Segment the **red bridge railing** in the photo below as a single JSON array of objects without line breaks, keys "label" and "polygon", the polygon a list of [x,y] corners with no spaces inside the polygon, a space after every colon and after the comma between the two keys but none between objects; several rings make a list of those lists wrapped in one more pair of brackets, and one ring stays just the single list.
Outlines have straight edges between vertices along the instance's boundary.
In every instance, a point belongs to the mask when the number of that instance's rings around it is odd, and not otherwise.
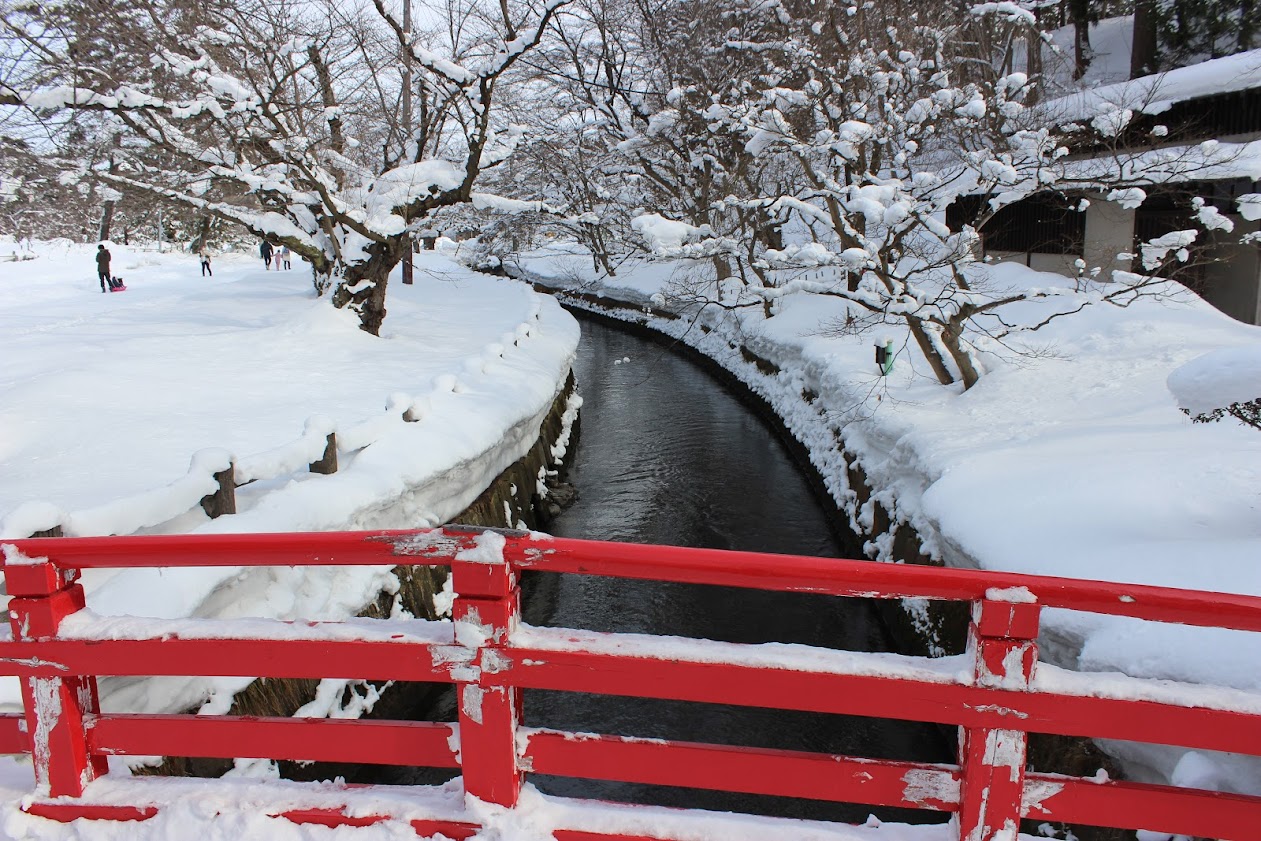
[{"label": "red bridge railing", "polygon": [[[1261,598],[1076,580],[829,559],[569,540],[519,533],[450,528],[438,531],[35,539],[5,543],[12,636],[0,641],[0,672],[21,677],[25,714],[0,717],[0,752],[32,752],[38,790],[27,811],[52,818],[146,819],[156,808],[92,804],[89,783],[104,772],[107,755],[246,757],[460,768],[468,796],[513,807],[528,772],[953,812],[961,840],[1012,839],[1021,818],[1119,827],[1221,839],[1255,838],[1261,822],[1261,797],[1039,773],[1025,769],[1029,732],[1136,741],[1261,756],[1261,699],[1189,686],[1114,677],[1107,686],[1037,663],[1039,611],[1049,607],[1261,632]],[[650,637],[519,626],[519,574],[524,569],[870,598],[928,598],[972,603],[967,669],[942,668],[939,661],[788,646],[765,647],[670,638],[668,649],[654,646]],[[85,606],[78,571],[100,568],[294,565],[450,565],[456,593],[453,622],[366,620],[324,623],[111,620],[74,615]],[[941,765],[716,745],[534,730],[521,726],[521,692],[527,688],[729,704],[951,724],[962,728],[958,765]],[[100,713],[96,676],[180,675],[435,681],[455,684],[460,701],[458,723],[444,723]],[[293,821],[361,825],[386,818],[309,809],[283,813]],[[477,825],[448,820],[413,820],[417,834],[473,835]],[[632,837],[561,828],[553,832],[558,841]]]}]

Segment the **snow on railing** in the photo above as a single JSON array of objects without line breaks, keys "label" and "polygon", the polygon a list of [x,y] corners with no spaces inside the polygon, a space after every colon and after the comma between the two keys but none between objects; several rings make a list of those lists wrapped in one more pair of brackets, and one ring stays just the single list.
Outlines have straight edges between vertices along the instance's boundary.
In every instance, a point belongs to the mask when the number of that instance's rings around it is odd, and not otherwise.
[{"label": "snow on railing", "polygon": [[[1,543],[11,601],[11,637],[0,640],[2,671],[22,678],[24,715],[0,716],[0,751],[33,752],[38,790],[22,808],[49,818],[151,819],[165,806],[146,793],[93,795],[92,780],[106,773],[105,755],[240,757],[459,768],[469,804],[516,807],[527,772],[950,812],[961,841],[1014,841],[1021,819],[1099,825],[1210,838],[1250,838],[1261,824],[1261,797],[1037,772],[1026,767],[1029,732],[1152,743],[1261,756],[1261,698],[1251,693],[1110,674],[1067,674],[1037,660],[1040,611],[1055,608],[1209,627],[1261,632],[1261,598],[1104,582],[832,559],[560,539],[530,533],[450,528],[415,531],[190,535],[22,540]],[[967,654],[942,659],[855,652],[773,643],[754,645],[674,637],[529,627],[520,622],[519,575],[526,570],[866,598],[927,598],[971,603]],[[390,566],[449,565],[456,595],[452,622],[365,619],[336,623],[99,617],[86,611],[78,574],[84,569],[240,566]],[[958,763],[951,765],[525,728],[520,703],[524,689],[654,698],[958,725],[961,736]],[[201,675],[447,682],[457,687],[458,723],[100,713],[95,676]],[[429,813],[397,791],[390,798],[403,813],[297,807],[288,788],[269,813],[301,823],[365,826],[395,818],[410,821],[417,832],[464,839],[478,832],[477,811]],[[723,834],[562,825],[549,828],[558,839],[725,838]],[[768,838],[794,838],[792,828],[759,818]]]}]

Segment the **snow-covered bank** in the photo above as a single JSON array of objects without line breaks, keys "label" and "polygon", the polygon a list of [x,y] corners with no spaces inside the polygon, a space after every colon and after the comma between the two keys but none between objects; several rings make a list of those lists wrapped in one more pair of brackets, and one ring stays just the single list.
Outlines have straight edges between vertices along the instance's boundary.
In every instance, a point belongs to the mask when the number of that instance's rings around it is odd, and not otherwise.
[{"label": "snow-covered bank", "polygon": [[[307,271],[267,272],[249,255],[224,255],[214,260],[215,277],[202,277],[192,255],[142,252],[113,245],[113,270],[128,283],[125,293],[100,294],[89,247],[37,244],[35,260],[0,263],[0,430],[0,537],[24,537],[58,519],[68,534],[314,531],[353,528],[420,527],[443,522],[465,509],[501,471],[529,451],[568,374],[579,336],[576,322],[550,299],[519,283],[478,275],[433,252],[419,258],[415,286],[394,285],[382,338],[360,332],[355,317],[314,298]],[[270,570],[242,575],[238,568],[88,573],[88,605],[99,614],[168,617],[201,616],[342,619],[398,585],[388,568]],[[104,692],[107,709],[168,710],[202,704],[225,708],[243,681],[168,681],[161,691],[130,684]],[[197,504],[209,472],[198,467],[232,458],[254,482],[237,490],[238,513],[210,521]],[[305,465],[328,429],[336,429],[342,450],[337,474],[311,474]],[[3,700],[16,703],[16,681],[8,680]]]},{"label": "snow-covered bank", "polygon": [[[991,342],[983,355],[989,372],[967,393],[937,385],[903,334],[845,334],[835,329],[844,314],[837,299],[804,293],[779,298],[769,319],[758,306],[732,311],[709,307],[694,322],[611,308],[609,313],[679,338],[717,361],[774,406],[794,435],[804,444],[839,505],[867,532],[877,517],[875,503],[915,529],[929,552],[953,565],[1261,595],[1261,577],[1253,561],[1261,548],[1261,435],[1232,421],[1194,425],[1180,410],[1165,381],[1174,369],[1212,350],[1261,343],[1261,330],[1231,320],[1190,295],[1139,301],[1126,309],[1097,305],[1005,347]],[[1065,667],[1261,690],[1257,636],[1050,610],[1044,618],[1044,655]],[[557,248],[522,259],[522,268],[546,282],[584,292],[587,307],[602,299],[660,309],[689,282],[683,264],[626,263],[615,278],[596,278],[587,255]],[[1179,780],[1178,762],[1190,761],[1182,751],[1111,746],[1137,778]],[[1061,279],[1006,264],[993,267],[991,281],[1001,287],[1062,284]],[[1217,774],[1211,784],[1226,790],[1261,793],[1261,775],[1251,766]],[[859,462],[876,494],[859,506],[838,437]],[[893,339],[897,356],[891,376],[880,377],[873,359],[873,342]],[[867,546],[873,557],[895,561],[887,534]],[[742,352],[744,347],[779,371],[766,374]],[[1218,756],[1217,768],[1243,765]]]}]

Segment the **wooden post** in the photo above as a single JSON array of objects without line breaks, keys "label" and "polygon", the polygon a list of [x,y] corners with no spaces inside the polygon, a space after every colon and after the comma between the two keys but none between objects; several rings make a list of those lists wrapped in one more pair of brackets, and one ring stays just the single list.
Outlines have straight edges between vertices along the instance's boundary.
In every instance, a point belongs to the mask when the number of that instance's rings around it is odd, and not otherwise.
[{"label": "wooden post", "polygon": [[207,516],[213,519],[226,514],[236,514],[234,464],[230,464],[226,470],[214,473],[213,476],[219,486],[216,492],[201,498],[201,505]]},{"label": "wooden post", "polygon": [[[106,757],[91,755],[88,750],[85,722],[88,717],[99,713],[99,699],[95,677],[90,676],[26,677],[21,679],[21,689],[37,787],[52,797],[81,796],[87,783],[107,772]],[[61,620],[85,606],[83,587],[75,582],[77,570],[61,571],[47,560],[32,564],[6,564],[5,577],[10,595],[9,612],[13,636],[19,642],[56,636]]]},{"label": "wooden post", "polygon": [[338,468],[336,436],[335,432],[330,432],[327,437],[325,450],[321,458],[309,464],[309,472],[327,475],[336,473]]},{"label": "wooden post", "polygon": [[[516,574],[503,559],[492,562],[457,559],[451,564],[456,595],[453,612],[457,644],[478,648],[474,668],[467,670],[466,680],[456,683],[459,702],[460,741],[460,760],[466,794],[487,802],[507,807],[516,806],[519,796],[522,776],[517,764],[516,732],[521,718],[520,690],[516,687],[487,685],[482,675],[502,671],[507,660],[495,650],[504,644],[519,618],[520,592]],[[478,541],[494,541],[499,536],[488,532]]]},{"label": "wooden post", "polygon": [[[959,811],[957,817],[960,841],[1016,841],[1021,817],[1028,739],[1026,731],[1015,729],[961,728],[959,762],[962,772],[962,787]],[[974,604],[968,646],[975,659],[975,681],[978,686],[1015,690],[1029,690],[1037,658],[1037,640],[1040,605],[1028,601],[1012,602],[987,599]]]}]

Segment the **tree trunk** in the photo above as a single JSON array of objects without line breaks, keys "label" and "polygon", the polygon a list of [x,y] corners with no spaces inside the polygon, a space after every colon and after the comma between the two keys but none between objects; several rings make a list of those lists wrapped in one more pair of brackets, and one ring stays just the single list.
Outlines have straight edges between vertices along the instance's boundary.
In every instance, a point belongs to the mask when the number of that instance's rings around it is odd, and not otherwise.
[{"label": "tree trunk", "polygon": [[952,385],[956,380],[942,358],[938,348],[929,336],[922,320],[913,316],[905,316],[912,336],[929,364],[941,385]]},{"label": "tree trunk", "polygon": [[945,347],[956,364],[962,375],[964,390],[970,389],[979,380],[980,375],[975,366],[972,357],[962,345],[962,330],[953,326],[948,326],[940,332],[941,344]]},{"label": "tree trunk", "polygon": [[1130,76],[1131,80],[1157,72],[1158,41],[1157,0],[1136,0],[1134,16]]},{"label": "tree trunk", "polygon": [[1258,21],[1256,15],[1255,0],[1239,0],[1238,5],[1239,12],[1238,43],[1239,50],[1244,51],[1252,49],[1254,45],[1254,41]]},{"label": "tree trunk", "polygon": [[101,242],[109,240],[112,221],[114,216],[116,204],[115,200],[107,200],[104,205],[98,233],[97,241]]},{"label": "tree trunk", "polygon": [[1089,0],[1073,0],[1070,4],[1070,12],[1073,18],[1075,51],[1075,66],[1073,76],[1074,81],[1081,78],[1085,75],[1090,63],[1089,18]]},{"label": "tree trunk", "polygon": [[1041,78],[1043,72],[1041,18],[1040,20],[1040,10],[1035,12],[1035,19],[1038,23],[1029,29],[1026,39],[1027,58],[1026,65],[1027,75],[1032,86],[1030,93],[1026,99],[1028,105],[1036,105],[1040,99],[1042,83]]},{"label": "tree trunk", "polygon": [[192,249],[195,254],[206,246],[209,236],[211,225],[211,217],[208,215],[202,215],[198,221],[198,233],[192,244]]},{"label": "tree trunk", "polygon": [[385,303],[386,291],[390,272],[402,259],[409,244],[406,239],[400,237],[385,243],[375,243],[367,248],[369,259],[346,266],[332,297],[333,305],[338,308],[348,308],[358,315],[361,329],[373,335],[379,335],[379,331],[386,314]]},{"label": "tree trunk", "polygon": [[711,258],[715,269],[717,281],[722,281],[732,277],[732,269],[726,258],[720,255],[715,255]]}]

